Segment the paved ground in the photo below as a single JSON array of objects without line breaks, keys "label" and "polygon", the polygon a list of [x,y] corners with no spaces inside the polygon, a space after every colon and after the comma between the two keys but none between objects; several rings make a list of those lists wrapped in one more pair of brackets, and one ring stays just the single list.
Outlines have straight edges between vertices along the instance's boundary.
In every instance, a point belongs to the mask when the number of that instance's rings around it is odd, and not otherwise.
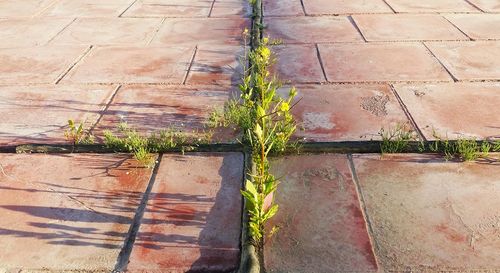
[{"label": "paved ground", "polygon": [[[99,139],[104,129],[113,129],[122,120],[143,133],[171,127],[191,133],[204,129],[206,118],[214,107],[221,107],[234,92],[241,75],[240,59],[247,48],[241,32],[250,25],[250,9],[245,0],[0,0],[0,147],[30,143],[63,144],[67,120],[83,121]],[[422,139],[432,140],[436,136],[489,138],[500,137],[500,5],[499,0],[264,0],[264,33],[284,43],[273,47],[280,58],[276,68],[282,79],[297,86],[301,100],[293,110],[302,127],[295,137],[311,141],[377,140],[380,128],[408,122]],[[244,155],[236,153],[160,154],[155,171],[139,167],[128,154],[81,154],[59,155],[0,154],[0,272],[26,272],[82,270],[96,272],[127,269],[134,272],[232,271],[239,266],[242,204],[239,190],[243,181]],[[329,155],[294,156],[273,160],[273,171],[284,180],[275,199],[282,209],[267,228],[277,225],[281,230],[265,244],[265,265],[270,272],[368,272],[379,271],[500,270],[499,169],[498,161],[483,160],[475,163],[446,162],[432,155]],[[234,142],[233,132],[220,130],[212,141]]]}]

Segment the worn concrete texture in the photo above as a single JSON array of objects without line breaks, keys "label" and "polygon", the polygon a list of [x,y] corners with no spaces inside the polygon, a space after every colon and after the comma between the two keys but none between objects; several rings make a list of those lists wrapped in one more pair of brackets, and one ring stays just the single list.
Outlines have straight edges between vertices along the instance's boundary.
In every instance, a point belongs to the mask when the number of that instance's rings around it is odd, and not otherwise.
[{"label": "worn concrete texture", "polygon": [[348,160],[346,155],[308,155],[304,156],[289,156],[272,161],[272,172],[276,177],[280,177],[282,181],[274,198],[279,207],[277,215],[269,221],[265,228],[270,232],[276,226],[277,232],[266,241],[264,248],[264,261],[268,272],[377,272],[377,266],[367,231]]},{"label": "worn concrete texture", "polygon": [[[353,159],[369,223],[371,227],[378,260],[386,271],[413,271],[440,272],[454,270],[462,272],[473,270],[494,270],[500,268],[499,249],[500,245],[499,232],[499,212],[500,170],[498,162],[483,160],[473,163],[445,162],[441,157],[430,155],[398,155],[381,157],[378,155],[354,155]],[[490,156],[498,160],[499,154]]]}]

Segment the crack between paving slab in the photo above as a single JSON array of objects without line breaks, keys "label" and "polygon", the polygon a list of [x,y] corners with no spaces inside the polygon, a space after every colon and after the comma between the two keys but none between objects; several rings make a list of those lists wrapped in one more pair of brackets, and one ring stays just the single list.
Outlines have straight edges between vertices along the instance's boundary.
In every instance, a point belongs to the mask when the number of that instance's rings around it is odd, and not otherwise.
[{"label": "crack between paving slab", "polygon": [[[300,0],[301,5],[304,15],[304,16],[308,16],[308,14],[307,14],[303,0]],[[275,0],[271,0],[273,1]]]},{"label": "crack between paving slab", "polygon": [[212,13],[216,0],[213,0],[213,1],[210,8],[209,13],[207,17],[211,17]]},{"label": "crack between paving slab", "polygon": [[445,70],[450,76],[453,80],[454,82],[458,82],[458,79],[454,76],[452,74],[449,70],[441,61],[432,51],[427,45],[425,42],[422,42],[423,45],[431,55],[432,56],[434,57]]},{"label": "crack between paving slab", "polygon": [[445,16],[442,15],[440,16],[454,27],[461,33],[471,41],[475,41],[475,39],[473,39],[463,31],[456,25]]},{"label": "crack between paving slab", "polygon": [[158,26],[156,27],[154,32],[149,40],[146,44],[146,46],[149,46],[154,39],[157,35],[159,33],[160,29],[163,25],[166,20],[166,18],[162,18],[162,19]]},{"label": "crack between paving slab", "polygon": [[84,53],[79,56],[62,74],[58,77],[54,83],[54,84],[58,84],[75,66],[87,56],[89,55],[91,51],[94,46],[92,45],[90,45],[84,52]]},{"label": "crack between paving slab", "polygon": [[163,153],[159,153],[158,158],[155,165],[153,170],[147,187],[145,191],[135,215],[131,224],[126,238],[123,246],[117,258],[117,262],[113,271],[114,273],[126,271],[133,248],[141,223],[150,195],[158,173],[159,167],[162,161]]},{"label": "crack between paving slab", "polygon": [[50,43],[58,36],[64,31],[78,19],[76,18],[75,18],[65,26],[56,34],[50,39],[44,44],[47,45]]},{"label": "crack between paving slab", "polygon": [[418,126],[407,107],[404,103],[402,99],[399,95],[393,84],[389,84],[391,90],[394,95],[398,101],[403,111],[407,117],[411,124],[414,128],[421,140],[426,141],[428,141],[425,137],[423,133]]},{"label": "crack between paving slab", "polygon": [[198,50],[198,45],[196,45],[192,56],[190,62],[188,66],[187,71],[184,78],[182,82],[182,85],[186,85],[186,83],[188,79],[190,73]]},{"label": "crack between paving slab", "polygon": [[473,7],[483,13],[486,13],[486,11],[482,9],[478,6],[471,2],[469,1],[471,0],[463,0]]},{"label": "crack between paving slab", "polygon": [[378,270],[382,268],[382,266],[377,255],[377,250],[380,248],[375,238],[372,224],[368,214],[367,209],[365,205],[365,200],[364,195],[360,186],[359,179],[356,172],[355,167],[353,160],[352,154],[348,154],[347,157],[349,162],[349,166],[353,179],[358,197],[358,199],[364,218],[368,233],[368,236],[371,243],[373,255],[375,260],[376,265]]},{"label": "crack between paving slab", "polygon": [[394,14],[398,14],[398,12],[396,12],[396,11],[386,0],[382,0],[391,10]]},{"label": "crack between paving slab", "polygon": [[121,89],[122,85],[118,85],[113,92],[105,106],[101,109],[100,114],[98,118],[95,122],[89,129],[89,133],[92,134],[93,134],[93,132],[99,123],[102,119],[104,115],[109,108],[118,92]]},{"label": "crack between paving slab", "polygon": [[30,17],[33,18],[41,16],[45,11],[46,11],[52,7],[57,3],[60,1],[58,0],[53,0],[53,1],[49,3],[46,7],[41,9],[41,10],[37,12],[32,16]]},{"label": "crack between paving slab", "polygon": [[318,60],[319,60],[319,62],[324,78],[325,81],[328,82],[328,78],[326,74],[325,70],[321,56],[318,44],[316,42],[315,46]]},{"label": "crack between paving slab", "polygon": [[358,26],[355,21],[353,17],[351,16],[347,16],[347,18],[355,28],[360,35],[364,41],[365,42],[367,42],[367,40]]},{"label": "crack between paving slab", "polygon": [[118,15],[119,18],[123,16],[123,14],[129,10],[138,0],[134,0],[126,9],[125,7],[125,10]]}]

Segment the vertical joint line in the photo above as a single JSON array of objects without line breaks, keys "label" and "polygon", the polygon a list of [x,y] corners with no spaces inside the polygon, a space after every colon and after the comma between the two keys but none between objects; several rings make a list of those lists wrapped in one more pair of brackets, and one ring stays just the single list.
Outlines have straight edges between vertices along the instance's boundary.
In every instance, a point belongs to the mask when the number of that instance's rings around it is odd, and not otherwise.
[{"label": "vertical joint line", "polygon": [[66,70],[62,72],[60,76],[55,80],[54,84],[58,84],[75,66],[87,56],[89,55],[91,51],[94,46],[92,45],[90,45],[84,52],[84,53],[79,56]]},{"label": "vertical joint line", "polygon": [[308,15],[306,12],[305,6],[303,0],[300,0],[301,5],[303,12],[305,16],[309,16]]},{"label": "vertical joint line", "polygon": [[375,239],[374,234],[372,223],[368,215],[367,209],[365,204],[365,200],[359,181],[355,168],[353,160],[352,154],[348,154],[349,167],[352,175],[358,197],[358,199],[366,225],[368,231],[369,239],[371,243],[372,247],[373,255],[378,268],[380,268],[380,264],[377,254],[376,256],[377,251],[375,250],[379,249],[377,242]]},{"label": "vertical joint line", "polygon": [[350,15],[347,17],[348,19],[358,32],[364,41],[365,42],[367,42],[367,40],[361,31],[361,30],[357,24],[356,23],[353,17],[351,16],[353,15]]},{"label": "vertical joint line", "polygon": [[466,37],[470,40],[473,41],[475,40],[473,39],[463,31],[456,25],[447,18],[445,17],[447,16],[440,16],[443,18],[459,31]]},{"label": "vertical joint line", "polygon": [[427,45],[426,43],[422,42],[422,43],[427,50],[439,63],[445,70],[450,76],[454,82],[458,82],[458,80],[449,70],[441,61],[432,51]]},{"label": "vertical joint line", "polygon": [[212,15],[212,13],[216,0],[213,0],[210,8],[209,13],[207,17],[211,17]]},{"label": "vertical joint line", "polygon": [[471,0],[465,0],[465,2],[466,2],[473,7],[478,10],[484,13],[486,13],[486,11],[482,9],[478,6],[471,2],[469,1]]},{"label": "vertical joint line", "polygon": [[163,153],[158,153],[158,159],[155,165],[147,187],[145,192],[141,199],[141,203],[140,203],[129,229],[128,233],[123,246],[118,256],[116,264],[114,270],[111,272],[117,273],[126,271],[130,256],[132,252],[133,248],[141,223],[153,186],[157,176],[159,167],[162,161]]},{"label": "vertical joint line", "polygon": [[418,135],[422,141],[427,141],[427,140],[415,121],[412,116],[407,107],[404,103],[402,99],[397,92],[392,84],[390,84],[390,88],[392,92],[398,101],[398,102],[402,108],[403,111],[407,117],[411,124],[414,128]]},{"label": "vertical joint line", "polygon": [[122,17],[134,4],[139,0],[135,0],[126,8],[125,9],[125,10],[118,15],[118,17]]},{"label": "vertical joint line", "polygon": [[151,36],[151,37],[146,44],[146,46],[150,45],[151,43],[157,35],[159,32],[161,28],[166,20],[166,18],[162,18],[161,22],[159,24],[152,35]]},{"label": "vertical joint line", "polygon": [[385,0],[382,1],[390,8],[393,13],[397,13],[395,9]]},{"label": "vertical joint line", "polygon": [[325,81],[328,82],[328,77],[327,77],[325,69],[323,63],[320,53],[318,44],[316,43],[315,45],[316,49],[317,57],[319,61],[320,65]]},{"label": "vertical joint line", "polygon": [[191,70],[194,63],[195,58],[197,53],[198,47],[198,45],[196,45],[191,59],[187,69],[187,71],[183,80],[182,84],[185,85],[186,83]]},{"label": "vertical joint line", "polygon": [[51,42],[58,36],[63,32],[78,19],[76,18],[75,17],[72,21],[65,26],[55,35],[44,44],[47,45]]},{"label": "vertical joint line", "polygon": [[93,124],[89,130],[89,133],[93,134],[93,132],[99,123],[102,119],[104,115],[109,108],[119,90],[121,89],[122,85],[118,85],[113,92],[108,101],[101,111],[101,112],[98,118],[94,124]]}]

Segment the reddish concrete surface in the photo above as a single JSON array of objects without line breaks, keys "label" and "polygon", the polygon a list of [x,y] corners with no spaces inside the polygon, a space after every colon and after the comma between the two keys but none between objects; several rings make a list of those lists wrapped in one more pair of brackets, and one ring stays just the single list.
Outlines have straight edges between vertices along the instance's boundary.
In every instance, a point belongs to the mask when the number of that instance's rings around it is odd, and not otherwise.
[{"label": "reddish concrete surface", "polygon": [[377,266],[352,177],[347,156],[343,155],[310,155],[308,156],[290,156],[273,160],[271,164],[273,173],[278,177],[282,177],[283,182],[279,185],[275,200],[279,207],[278,214],[267,223],[267,230],[277,225],[279,229],[267,242],[264,247],[264,261],[268,272],[377,272]]},{"label": "reddish concrete surface", "polygon": [[304,15],[304,11],[300,0],[263,0],[263,11],[264,17],[273,16],[297,16]]},{"label": "reddish concrete surface", "polygon": [[2,38],[0,41],[0,48],[5,48],[26,47],[44,45],[48,42],[74,20],[70,18],[35,18],[33,19],[18,19],[0,20],[0,35]]},{"label": "reddish concrete surface", "polygon": [[[196,136],[201,136],[204,130],[208,129],[206,122],[210,112],[217,108],[223,108],[224,103],[232,94],[224,87],[217,88],[213,87],[202,87],[190,88],[184,87],[180,89],[177,87],[136,85],[134,86],[125,86],[120,88],[104,113],[101,120],[95,129],[95,133],[98,137],[102,136],[102,132],[107,129],[115,131],[120,122],[125,122],[132,128],[143,134],[157,132],[161,130],[178,130]],[[215,141],[229,141],[234,139],[234,135],[230,134],[230,131],[224,130],[216,130],[212,140]]]},{"label": "reddish concrete surface", "polygon": [[446,16],[446,18],[459,28],[472,39],[477,40],[487,40],[500,39],[500,16],[493,14],[454,14]]},{"label": "reddish concrete surface", "polygon": [[232,17],[237,18],[246,17],[250,17],[252,13],[252,8],[247,0],[215,0],[209,17]]},{"label": "reddish concrete surface", "polygon": [[238,268],[239,262],[239,253],[242,204],[240,190],[242,186],[243,170],[243,155],[239,153],[227,154],[195,154],[187,156],[175,155],[164,155],[157,173],[154,185],[142,219],[136,242],[133,248],[128,267],[128,272],[185,272],[189,270],[196,272],[229,272]]},{"label": "reddish concrete surface", "polygon": [[108,0],[104,1],[100,0],[58,0],[43,12],[42,16],[71,17],[116,17],[122,14],[134,1],[132,0]]},{"label": "reddish concrete surface", "polygon": [[311,15],[326,15],[346,14],[369,13],[393,13],[390,7],[382,0],[352,0],[348,1],[342,0],[303,0],[304,5],[306,14]]},{"label": "reddish concrete surface", "polygon": [[186,83],[192,85],[203,84],[207,84],[231,86],[238,85],[241,81],[243,70],[242,63],[244,59],[245,52],[245,48],[241,46],[200,46],[197,50],[193,61],[190,68]]},{"label": "reddish concrete surface", "polygon": [[12,1],[6,0],[2,0],[0,3],[0,18],[26,18],[31,17],[36,15],[49,6],[54,0],[28,0],[20,1],[16,2],[16,6],[12,4]]},{"label": "reddish concrete surface", "polygon": [[180,45],[190,45],[209,44],[213,45],[236,44],[243,44],[243,31],[245,28],[250,29],[250,22],[248,19],[232,18],[208,18],[184,19],[166,19],[151,44],[157,46]]},{"label": "reddish concrete surface", "polygon": [[500,42],[471,42],[467,43],[457,42],[448,42],[446,43],[427,43],[428,47],[451,73],[456,78],[459,80],[494,80],[500,78]]},{"label": "reddish concrete surface", "polygon": [[447,72],[422,44],[412,43],[405,43],[403,44],[343,44],[327,45],[319,44],[319,50],[320,54],[328,81],[335,82],[348,82],[399,81],[451,81],[451,78]]},{"label": "reddish concrete surface", "polygon": [[367,41],[404,41],[427,40],[468,40],[468,37],[463,34],[443,17],[438,15],[408,15],[404,14],[392,15],[375,15],[372,14],[368,15],[357,15],[353,16],[356,24]]},{"label": "reddish concrete surface", "polygon": [[280,77],[280,79],[286,82],[299,83],[318,83],[325,82],[325,79],[318,56],[317,50],[315,46],[307,45],[291,45],[287,46],[273,46],[272,48],[274,53],[276,54],[277,62],[274,68]]},{"label": "reddish concrete surface", "polygon": [[[296,118],[300,128],[294,136],[308,142],[315,141],[323,142],[338,141],[365,141],[380,138],[378,134],[381,128],[391,128],[398,124],[409,123],[395,96],[388,85],[309,85],[305,86],[297,86],[298,94],[296,99],[301,101],[293,108],[292,112]],[[284,88],[281,93],[286,96],[289,89]]]},{"label": "reddish concrete surface", "polygon": [[430,13],[445,12],[479,12],[479,10],[465,0],[421,0],[417,1],[411,0],[385,0],[391,7],[395,12],[400,13]]},{"label": "reddish concrete surface", "polygon": [[214,0],[138,0],[122,15],[126,17],[208,17]]},{"label": "reddish concrete surface", "polygon": [[90,272],[109,272],[113,270],[119,253],[143,193],[147,185],[151,171],[137,166],[137,162],[128,155],[53,155],[1,154],[0,159],[0,211],[2,218],[0,225],[0,240],[2,244],[0,251],[0,272],[36,272],[40,271],[51,272],[66,272],[75,270]]},{"label": "reddish concrete surface", "polygon": [[279,39],[286,44],[293,43],[316,43],[339,42],[350,42],[363,41],[362,37],[348,19],[347,17],[307,17],[304,16],[300,17],[272,18],[265,19],[265,23],[268,27],[264,33],[273,39]]},{"label": "reddish concrete surface", "polygon": [[63,134],[67,128],[67,120],[72,119],[78,122],[85,122],[86,128],[90,128],[97,121],[117,86],[79,86],[39,85],[35,86],[0,86],[0,115],[2,119],[0,126],[0,145],[14,145],[26,143],[68,143]]},{"label": "reddish concrete surface", "polygon": [[[386,155],[381,160],[380,155],[355,155],[353,159],[363,198],[375,243],[377,258],[385,272],[406,272],[410,271],[433,272],[454,271],[458,272],[485,271],[494,271],[500,267],[498,225],[500,201],[497,197],[500,193],[500,169],[498,164],[486,160],[475,163],[466,163],[446,162],[441,158],[428,155]],[[498,158],[499,154],[491,156]]]},{"label": "reddish concrete surface", "polygon": [[67,46],[63,47],[51,46],[46,47],[36,47],[18,48],[0,49],[0,78],[0,84],[55,83],[70,67],[80,57],[88,50],[88,47],[82,46]]},{"label": "reddish concrete surface", "polygon": [[496,137],[500,137],[500,109],[498,106],[500,102],[500,83],[460,83],[458,84],[422,84],[396,85],[395,88],[420,130],[427,139],[436,139],[436,135],[442,138],[448,138],[453,139],[463,137],[472,137],[480,139]]},{"label": "reddish concrete surface", "polygon": [[148,48],[140,47],[99,47],[92,50],[77,67],[76,67],[65,77],[64,81],[72,83],[154,83],[181,84],[187,72],[193,52],[193,48],[187,47],[152,47]]},{"label": "reddish concrete surface", "polygon": [[143,18],[139,19],[135,18],[78,18],[52,41],[52,44],[73,44],[96,45],[147,45],[153,37],[162,20],[158,18]]}]

